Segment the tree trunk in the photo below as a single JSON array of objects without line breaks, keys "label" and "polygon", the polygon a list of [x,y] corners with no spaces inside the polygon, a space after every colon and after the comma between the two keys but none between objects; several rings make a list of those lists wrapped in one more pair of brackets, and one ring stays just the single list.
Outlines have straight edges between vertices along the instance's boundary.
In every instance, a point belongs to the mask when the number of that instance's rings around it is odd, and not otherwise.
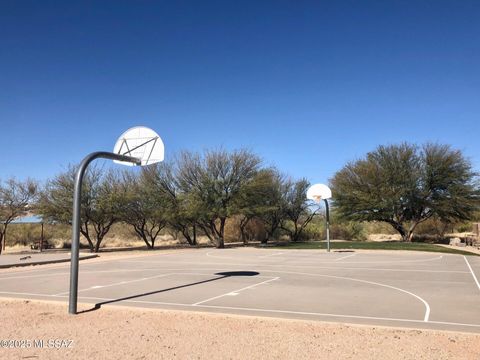
[{"label": "tree trunk", "polygon": [[241,239],[244,245],[246,245],[248,241],[247,242],[246,230],[245,232],[246,227],[250,221],[251,219],[250,217],[246,217],[246,216],[241,220],[240,225]]},{"label": "tree trunk", "polygon": [[213,229],[211,224],[205,225],[207,224],[199,224],[200,228],[202,229],[204,234],[206,235],[210,242],[211,243],[215,245],[216,244],[216,240],[215,233],[214,229]]},{"label": "tree trunk", "polygon": [[100,246],[102,239],[97,239],[95,246],[95,253],[98,253],[99,251]]},{"label": "tree trunk", "polygon": [[87,240],[89,247],[90,252],[94,252],[94,245],[89,236],[85,236],[85,234],[82,233],[82,235],[84,235],[84,236]]},{"label": "tree trunk", "polygon": [[150,244],[150,243],[147,238],[147,236],[144,232],[142,235],[141,233],[141,237],[145,243],[147,247],[147,249],[151,249],[153,248],[153,244]]},{"label": "tree trunk", "polygon": [[3,250],[4,251],[6,247],[6,235],[7,223],[5,223],[0,231],[0,253],[1,255]]},{"label": "tree trunk", "polygon": [[220,218],[220,225],[218,228],[215,222],[215,220],[211,220],[208,225],[210,234],[206,231],[205,227],[204,230],[209,238],[214,244],[216,248],[224,248],[224,230],[225,226],[226,218]]},{"label": "tree trunk", "polygon": [[134,230],[139,237],[144,241],[147,247],[147,249],[151,249],[152,247],[148,241],[145,229],[145,224],[144,222],[139,224],[135,223],[130,224],[133,226]]},{"label": "tree trunk", "polygon": [[412,242],[412,241],[414,234],[415,229],[420,222],[418,221],[414,221],[416,222],[413,222],[408,230],[407,234],[407,238],[406,241],[408,242]]},{"label": "tree trunk", "polygon": [[240,226],[241,238],[242,241],[245,246],[247,243],[246,235],[245,232],[245,228],[244,226]]},{"label": "tree trunk", "polygon": [[146,235],[144,234],[142,234],[141,237],[142,239],[145,243],[147,247],[147,249],[151,249],[152,247],[152,246],[149,242]]},{"label": "tree trunk", "polygon": [[[90,252],[94,252],[94,245],[92,241],[91,240],[88,229],[88,223],[83,223],[83,225],[84,226],[80,226],[80,233],[84,236],[87,241],[89,246]],[[85,226],[85,229],[82,227]],[[73,245],[72,243],[71,245]]]},{"label": "tree trunk", "polygon": [[195,240],[190,234],[188,230],[188,226],[185,226],[181,231],[182,234],[185,239],[188,243],[188,244],[192,246],[197,244]]},{"label": "tree trunk", "polygon": [[220,218],[220,228],[218,233],[217,244],[217,248],[224,248],[224,232],[225,228],[226,218]]},{"label": "tree trunk", "polygon": [[400,235],[403,242],[405,239],[405,230],[401,224],[392,221],[388,221],[388,222]]},{"label": "tree trunk", "polygon": [[196,227],[196,226],[195,222],[193,225],[193,241],[192,245],[195,245],[196,247],[197,243]]},{"label": "tree trunk", "polygon": [[96,237],[95,252],[96,253],[98,253],[100,246],[105,236],[108,232],[110,228],[111,224],[107,226],[102,228],[99,226]]},{"label": "tree trunk", "polygon": [[265,236],[261,241],[261,243],[262,245],[266,245],[268,242],[270,234],[267,230]]}]

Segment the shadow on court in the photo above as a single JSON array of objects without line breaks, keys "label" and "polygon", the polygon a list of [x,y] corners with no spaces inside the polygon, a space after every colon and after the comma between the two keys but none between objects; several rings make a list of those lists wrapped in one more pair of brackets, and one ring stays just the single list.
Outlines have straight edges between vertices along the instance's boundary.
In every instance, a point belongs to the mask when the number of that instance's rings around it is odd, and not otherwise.
[{"label": "shadow on court", "polygon": [[247,277],[256,276],[260,273],[253,271],[230,271],[228,272],[224,272],[214,273],[217,277],[209,279],[191,283],[154,291],[129,296],[97,303],[92,308],[81,311],[78,311],[78,314],[91,312],[100,309],[102,305],[110,304],[142,297],[157,294],[180,289],[189,287],[220,280],[231,277]]}]

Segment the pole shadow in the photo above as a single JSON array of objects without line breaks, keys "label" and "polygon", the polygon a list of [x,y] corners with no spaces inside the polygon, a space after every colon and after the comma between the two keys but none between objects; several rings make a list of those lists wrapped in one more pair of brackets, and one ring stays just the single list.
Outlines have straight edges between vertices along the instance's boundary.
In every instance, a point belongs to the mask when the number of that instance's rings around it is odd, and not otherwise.
[{"label": "pole shadow", "polygon": [[146,296],[151,295],[157,294],[189,287],[207,283],[216,281],[231,277],[246,276],[255,276],[260,274],[258,272],[250,271],[233,271],[229,272],[223,272],[213,274],[218,276],[217,277],[209,279],[187,284],[177,286],[159,290],[129,296],[97,303],[92,308],[76,312],[78,314],[86,313],[98,310],[103,305],[129,300]]}]

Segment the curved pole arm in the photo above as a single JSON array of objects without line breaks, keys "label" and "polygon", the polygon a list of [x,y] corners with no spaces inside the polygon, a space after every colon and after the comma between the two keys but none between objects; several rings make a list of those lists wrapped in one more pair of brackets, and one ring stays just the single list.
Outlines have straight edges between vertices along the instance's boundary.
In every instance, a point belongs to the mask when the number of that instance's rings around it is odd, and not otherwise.
[{"label": "curved pole arm", "polygon": [[78,282],[79,252],[80,226],[80,216],[81,196],[82,184],[85,172],[89,164],[96,159],[101,158],[133,163],[137,165],[141,165],[141,160],[133,157],[107,152],[93,152],[85,157],[80,164],[75,176],[73,205],[72,228],[71,258],[70,281],[69,304],[69,314],[77,314]]}]

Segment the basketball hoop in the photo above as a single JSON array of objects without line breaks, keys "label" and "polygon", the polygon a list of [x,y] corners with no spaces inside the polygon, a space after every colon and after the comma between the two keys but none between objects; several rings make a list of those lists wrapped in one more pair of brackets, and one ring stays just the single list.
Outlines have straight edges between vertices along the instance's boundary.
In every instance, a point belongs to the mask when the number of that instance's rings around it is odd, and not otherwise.
[{"label": "basketball hoop", "polygon": [[332,193],[330,188],[327,186],[323,184],[313,184],[307,191],[307,198],[314,201],[319,202],[323,199],[323,200],[328,199],[332,197]]},{"label": "basketball hoop", "polygon": [[[114,147],[114,153],[116,154],[133,157],[139,159],[141,162],[141,166],[150,165],[164,160],[164,145],[158,134],[153,130],[146,127],[138,126],[129,129],[119,137]],[[125,165],[131,166],[136,165],[132,163],[116,160],[114,162]]]},{"label": "basketball hoop", "polygon": [[131,128],[122,134],[115,144],[114,152],[94,152],[86,156],[80,164],[75,177],[73,204],[72,229],[71,259],[70,278],[69,307],[69,314],[77,314],[78,286],[79,250],[80,226],[80,211],[82,183],[85,172],[89,164],[94,160],[100,158],[113,160],[114,162],[130,166],[138,165],[143,166],[153,164],[164,160],[164,145],[161,139],[157,133],[151,129],[139,126]]}]

